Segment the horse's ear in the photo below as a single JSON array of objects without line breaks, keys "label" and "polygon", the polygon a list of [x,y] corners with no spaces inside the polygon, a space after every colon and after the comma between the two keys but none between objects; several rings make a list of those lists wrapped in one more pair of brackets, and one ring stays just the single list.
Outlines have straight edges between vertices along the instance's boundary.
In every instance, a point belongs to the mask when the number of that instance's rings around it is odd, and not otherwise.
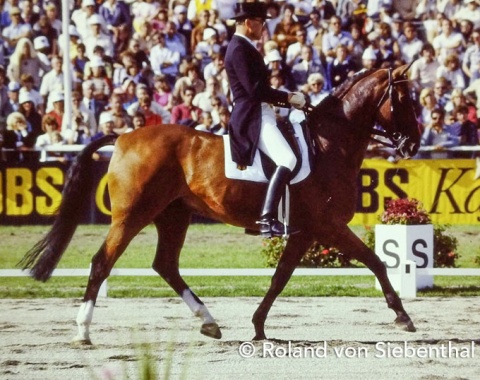
[{"label": "horse's ear", "polygon": [[410,64],[409,63],[407,67],[406,65],[406,68],[402,70],[401,74],[400,72],[400,77],[405,75],[408,71],[412,65],[416,60],[413,60]]}]

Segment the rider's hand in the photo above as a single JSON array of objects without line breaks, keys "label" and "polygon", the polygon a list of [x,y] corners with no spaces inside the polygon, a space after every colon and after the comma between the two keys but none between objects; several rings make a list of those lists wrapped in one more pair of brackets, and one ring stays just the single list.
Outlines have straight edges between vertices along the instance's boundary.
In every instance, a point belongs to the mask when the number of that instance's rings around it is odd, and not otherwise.
[{"label": "rider's hand", "polygon": [[295,93],[290,93],[289,96],[288,100],[291,105],[295,108],[301,110],[305,107],[306,103],[306,99],[305,95],[301,92],[293,92]]}]

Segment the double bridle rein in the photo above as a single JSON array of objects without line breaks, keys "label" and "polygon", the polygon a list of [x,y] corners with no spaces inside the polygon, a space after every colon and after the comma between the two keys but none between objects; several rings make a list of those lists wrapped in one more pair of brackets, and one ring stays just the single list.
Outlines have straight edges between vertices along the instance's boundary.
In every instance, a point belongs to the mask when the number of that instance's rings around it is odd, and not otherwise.
[{"label": "double bridle rein", "polygon": [[388,76],[389,84],[377,105],[375,115],[385,101],[388,95],[390,102],[390,111],[392,118],[393,131],[391,134],[385,130],[376,129],[374,125],[371,134],[384,137],[390,140],[391,143],[371,137],[372,140],[387,147],[394,148],[399,151],[406,143],[409,138],[404,136],[398,131],[394,116],[394,103],[393,98],[394,88],[397,84],[410,81],[409,80],[406,75],[413,62],[411,62],[405,70],[400,74],[399,79],[393,80],[393,68],[388,68]]}]

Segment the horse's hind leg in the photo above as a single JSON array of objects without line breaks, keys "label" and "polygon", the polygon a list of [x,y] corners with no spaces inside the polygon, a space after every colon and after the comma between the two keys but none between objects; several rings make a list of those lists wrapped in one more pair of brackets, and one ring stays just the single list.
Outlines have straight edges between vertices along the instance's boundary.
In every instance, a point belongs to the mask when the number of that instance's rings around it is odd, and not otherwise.
[{"label": "horse's hind leg", "polygon": [[145,225],[137,221],[137,225],[133,223],[130,227],[123,223],[112,224],[105,241],[92,259],[90,274],[82,305],[81,305],[76,319],[78,330],[78,334],[74,337],[73,342],[83,344],[91,344],[89,333],[89,328],[92,320],[94,307],[100,287],[105,279],[108,277],[113,266],[117,260],[125,250],[130,242]]},{"label": "horse's hind leg", "polygon": [[340,233],[333,235],[335,240],[330,243],[351,258],[358,260],[367,266],[374,274],[378,280],[382,288],[388,307],[392,309],[397,315],[395,323],[407,331],[414,332],[416,330],[412,321],[404,308],[400,298],[393,288],[387,275],[387,271],[385,265],[375,253],[370,249],[346,226],[345,229]]},{"label": "horse's hind leg", "polygon": [[194,314],[202,320],[201,334],[217,339],[221,339],[221,331],[215,320],[211,315],[206,307],[203,303],[190,289],[179,273],[179,257],[190,221],[191,213],[180,201],[176,201],[169,206],[154,222],[157,228],[159,237],[156,255],[152,267],[172,288],[183,300],[188,306]]},{"label": "horse's hind leg", "polygon": [[274,275],[272,278],[270,288],[257,309],[254,314],[252,320],[255,330],[255,335],[254,340],[259,340],[266,339],[264,328],[265,322],[269,311],[278,295],[281,293],[288,282],[292,274],[307,250],[312,244],[313,240],[301,233],[292,235],[288,239],[286,246],[278,264]]}]

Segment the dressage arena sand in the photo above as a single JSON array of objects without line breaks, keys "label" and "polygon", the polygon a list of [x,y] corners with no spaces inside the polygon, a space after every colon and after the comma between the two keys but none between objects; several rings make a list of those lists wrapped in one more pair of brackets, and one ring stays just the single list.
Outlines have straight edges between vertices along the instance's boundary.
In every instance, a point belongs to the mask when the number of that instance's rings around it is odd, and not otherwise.
[{"label": "dressage arena sand", "polygon": [[[420,298],[403,301],[415,324],[418,332],[409,334],[393,326],[394,313],[387,308],[383,298],[279,298],[272,308],[266,327],[266,335],[274,340],[253,342],[254,356],[246,359],[239,354],[239,346],[253,337],[253,327],[250,320],[260,298],[240,298],[207,298],[203,300],[222,327],[223,338],[217,341],[199,334],[200,322],[179,299],[98,299],[91,331],[93,346],[72,346],[69,341],[76,333],[75,319],[80,301],[68,299],[0,300],[0,379],[127,379],[138,379],[141,344],[147,343],[161,379],[170,366],[170,379],[265,379],[269,377],[279,379],[480,379],[480,298]],[[245,354],[250,354],[249,347],[243,345]],[[388,352],[397,357],[385,358]],[[394,347],[401,353],[386,349]]]}]

